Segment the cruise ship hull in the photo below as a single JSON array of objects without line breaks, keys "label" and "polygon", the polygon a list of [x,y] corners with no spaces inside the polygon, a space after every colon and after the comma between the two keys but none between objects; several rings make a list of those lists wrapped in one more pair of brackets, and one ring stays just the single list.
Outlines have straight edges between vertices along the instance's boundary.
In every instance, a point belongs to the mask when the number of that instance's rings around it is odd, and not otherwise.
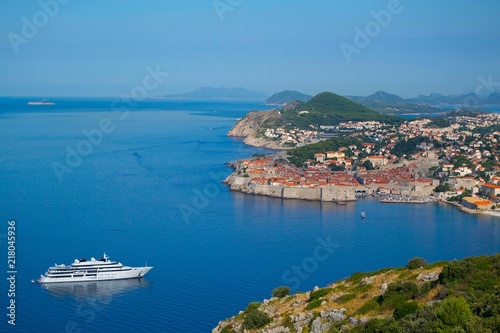
[{"label": "cruise ship hull", "polygon": [[84,272],[75,272],[69,276],[65,277],[60,277],[54,278],[46,275],[37,280],[38,283],[43,284],[53,283],[76,282],[103,281],[129,279],[140,278],[147,274],[153,267],[132,267],[127,270],[109,271],[99,272],[96,274],[87,274]]}]

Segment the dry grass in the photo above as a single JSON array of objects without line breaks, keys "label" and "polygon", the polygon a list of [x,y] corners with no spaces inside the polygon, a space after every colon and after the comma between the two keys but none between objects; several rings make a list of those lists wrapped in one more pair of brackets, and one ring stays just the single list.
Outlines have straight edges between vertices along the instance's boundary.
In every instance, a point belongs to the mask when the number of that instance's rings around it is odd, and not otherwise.
[{"label": "dry grass", "polygon": [[[263,304],[260,309],[263,310],[269,307],[273,308],[273,317],[281,322],[285,317],[302,313],[317,313],[326,310],[345,308],[347,310],[345,313],[348,317],[353,316],[357,317],[378,318],[392,316],[394,310],[377,308],[363,315],[355,315],[358,310],[367,302],[380,295],[381,286],[385,283],[389,283],[397,281],[409,281],[418,284],[422,283],[417,278],[421,273],[428,274],[433,272],[439,274],[442,270],[444,263],[441,266],[428,269],[422,268],[411,270],[393,270],[371,276],[369,279],[371,287],[359,287],[362,283],[352,283],[347,280],[344,280],[328,285],[327,288],[332,288],[331,292],[320,299],[327,302],[325,304],[310,310],[306,310],[310,294],[309,292],[296,294],[274,301],[269,304]],[[431,289],[424,297],[416,301],[422,306],[434,299],[439,290],[439,287]],[[355,298],[344,302],[339,302],[335,300],[340,296],[353,293],[357,294]],[[353,292],[356,287],[358,292]]]}]

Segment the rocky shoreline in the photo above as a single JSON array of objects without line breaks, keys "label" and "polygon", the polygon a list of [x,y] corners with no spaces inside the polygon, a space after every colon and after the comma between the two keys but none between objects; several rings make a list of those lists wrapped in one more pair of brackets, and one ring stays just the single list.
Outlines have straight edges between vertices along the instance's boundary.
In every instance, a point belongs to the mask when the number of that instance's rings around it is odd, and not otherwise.
[{"label": "rocky shoreline", "polygon": [[270,141],[263,137],[259,137],[258,134],[259,130],[264,122],[269,119],[281,117],[281,113],[277,110],[269,110],[267,111],[251,111],[243,118],[238,121],[230,130],[227,134],[230,137],[234,137],[243,138],[243,142],[248,145],[251,146],[276,150],[287,150],[291,148],[281,146],[278,142]]}]

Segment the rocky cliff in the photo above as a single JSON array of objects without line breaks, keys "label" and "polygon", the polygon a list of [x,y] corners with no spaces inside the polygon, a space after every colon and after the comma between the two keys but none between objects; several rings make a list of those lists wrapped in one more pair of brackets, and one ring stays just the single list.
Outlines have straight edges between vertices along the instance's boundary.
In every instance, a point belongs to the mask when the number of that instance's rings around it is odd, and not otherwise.
[{"label": "rocky cliff", "polygon": [[265,121],[271,118],[278,118],[282,116],[279,110],[269,110],[267,111],[254,111],[250,112],[243,118],[238,121],[230,130],[227,135],[231,137],[239,137],[244,139],[245,144],[258,147],[280,150],[286,149],[273,141],[266,140],[264,137],[258,137],[258,133]]}]

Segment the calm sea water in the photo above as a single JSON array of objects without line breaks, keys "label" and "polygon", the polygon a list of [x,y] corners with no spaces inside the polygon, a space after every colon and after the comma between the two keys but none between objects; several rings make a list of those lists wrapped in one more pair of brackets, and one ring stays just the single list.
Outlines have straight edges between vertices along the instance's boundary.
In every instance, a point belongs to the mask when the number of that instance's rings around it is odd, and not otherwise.
[{"label": "calm sea water", "polygon": [[[2,98],[0,102],[0,241],[4,261],[0,287],[1,315],[0,332],[210,332],[218,321],[235,314],[250,302],[270,297],[273,287],[289,284],[295,290],[307,290],[317,285],[321,286],[359,271],[367,271],[388,266],[400,266],[416,255],[431,261],[494,253],[500,251],[500,218],[465,215],[451,207],[442,205],[401,205],[381,204],[371,198],[347,205],[256,197],[228,191],[220,182],[231,172],[223,163],[268,151],[245,146],[240,140],[228,138],[226,134],[235,121],[252,109],[266,109],[263,105],[251,102],[190,102],[153,100],[142,103],[126,115],[111,110],[111,100],[58,100],[55,106],[26,106],[28,100]],[[128,265],[150,265],[155,267],[143,280],[88,284],[59,285],[49,288],[29,283],[56,262],[67,264],[80,257],[99,257],[104,251],[112,258]],[[7,243],[5,237],[8,219],[16,219],[16,327],[7,324]],[[80,151],[84,156],[78,159],[72,151]],[[360,211],[366,211],[367,219],[360,219]],[[100,125],[107,133],[96,134]]]}]

